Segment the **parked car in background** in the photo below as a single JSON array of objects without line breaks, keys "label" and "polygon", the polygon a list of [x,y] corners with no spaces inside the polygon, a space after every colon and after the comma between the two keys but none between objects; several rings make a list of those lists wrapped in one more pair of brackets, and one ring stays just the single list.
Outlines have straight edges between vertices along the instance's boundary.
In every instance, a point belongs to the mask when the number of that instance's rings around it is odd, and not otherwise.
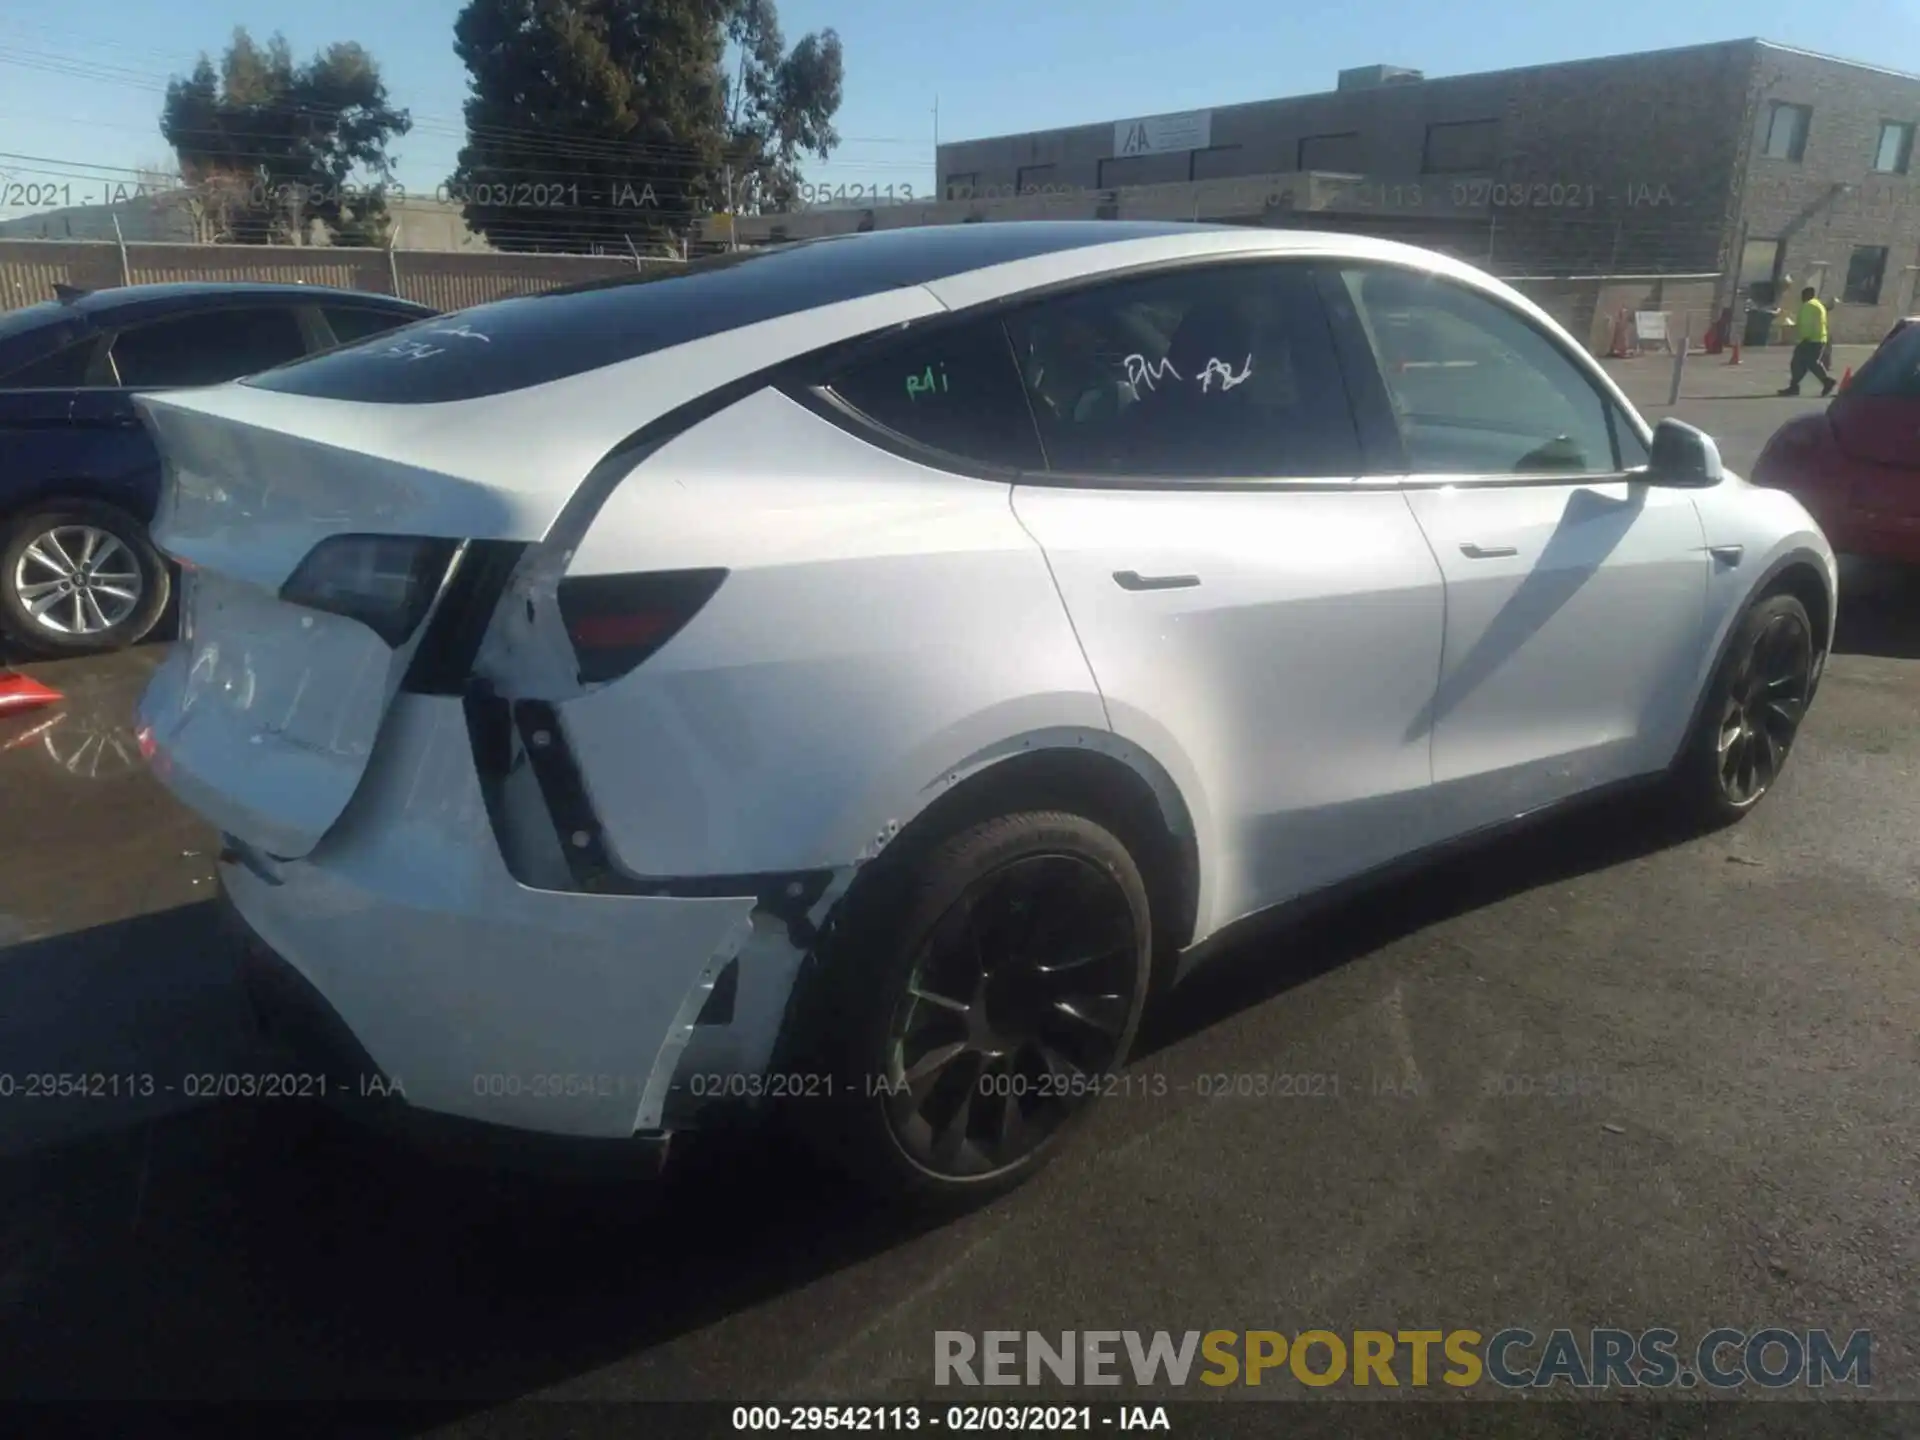
[{"label": "parked car in background", "polygon": [[770,1103],[883,1189],[949,1198],[984,1194],[1031,1173],[1119,1071],[1158,984],[1243,919],[1619,782],[1652,779],[1713,824],[1750,813],[1780,774],[1831,640],[1834,558],[1800,504],[1727,475],[1709,438],[1669,418],[1651,431],[1603,369],[1536,306],[1478,269],[1403,244],[1328,233],[1100,221],[901,228],[720,257],[673,272],[498,303],[215,389],[140,398],[171,475],[157,539],[186,564],[181,634],[139,705],[139,746],[170,790],[222,832],[221,885],[252,937],[250,971],[270,1024],[359,1097],[404,1080],[394,1111],[615,1148],[710,1123],[737,1098]]},{"label": "parked car in background", "polygon": [[0,314],[0,636],[33,651],[58,655],[117,648],[145,637],[166,610],[170,586],[168,569],[146,534],[160,490],[159,457],[132,404],[140,391],[216,384],[431,316],[434,311],[393,297],[305,285],[193,283],[128,286],[91,293],[62,288],[59,299]]},{"label": "parked car in background", "polygon": [[1920,322],[1899,325],[1824,410],[1791,419],[1770,438],[1754,466],[1753,482],[1793,493],[1816,518],[1838,552],[1920,565]]}]

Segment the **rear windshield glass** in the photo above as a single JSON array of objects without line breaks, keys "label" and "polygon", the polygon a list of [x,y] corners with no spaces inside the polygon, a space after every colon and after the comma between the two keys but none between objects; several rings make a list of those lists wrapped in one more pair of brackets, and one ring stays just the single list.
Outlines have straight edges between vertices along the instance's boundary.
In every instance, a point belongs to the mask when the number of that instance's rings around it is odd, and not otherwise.
[{"label": "rear windshield glass", "polygon": [[1036,255],[1182,228],[1093,221],[1072,223],[1014,223],[908,228],[723,254],[682,266],[492,303],[399,329],[378,341],[297,361],[244,382],[257,388],[330,399],[403,404],[453,401],[505,393],[611,365],[721,332],[814,308]]}]

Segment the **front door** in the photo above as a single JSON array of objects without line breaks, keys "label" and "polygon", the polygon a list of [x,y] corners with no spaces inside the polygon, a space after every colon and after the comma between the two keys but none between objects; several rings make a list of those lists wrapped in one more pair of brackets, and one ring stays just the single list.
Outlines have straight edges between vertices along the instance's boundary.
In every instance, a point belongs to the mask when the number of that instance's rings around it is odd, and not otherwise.
[{"label": "front door", "polygon": [[1425,728],[1430,736],[1438,822],[1449,832],[1473,831],[1605,783],[1661,769],[1677,750],[1691,711],[1710,566],[1698,513],[1687,492],[1651,486],[1626,467],[1646,460],[1637,438],[1578,362],[1521,312],[1470,287],[1395,267],[1349,266],[1340,275],[1385,385],[1405,452],[1405,494],[1447,580],[1444,664]]},{"label": "front door", "polygon": [[1835,536],[1835,543],[1855,545],[1865,553],[1920,564],[1920,324],[1908,328],[1885,344],[1862,370],[1852,387],[1830,407],[1829,419],[1839,445],[1848,457],[1845,537]]}]

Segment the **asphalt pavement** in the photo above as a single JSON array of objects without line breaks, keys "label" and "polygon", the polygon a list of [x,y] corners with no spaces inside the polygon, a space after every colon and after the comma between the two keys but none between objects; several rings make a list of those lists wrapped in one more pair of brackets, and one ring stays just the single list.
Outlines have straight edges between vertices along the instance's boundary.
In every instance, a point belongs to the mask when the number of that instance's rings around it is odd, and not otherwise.
[{"label": "asphalt pavement", "polygon": [[[83,1072],[158,1078],[152,1096],[0,1100],[0,1396],[413,1403],[355,1433],[521,1434],[520,1399],[930,1400],[936,1330],[1498,1329],[1508,1325],[1871,1330],[1875,1396],[1920,1399],[1920,1207],[1915,1196],[1920,1006],[1920,581],[1856,566],[1846,579],[1839,650],[1779,788],[1745,824],[1711,837],[1678,837],[1642,802],[1607,804],[1252,941],[1200,974],[1153,1027],[1133,1080],[1036,1182],[986,1209],[939,1225],[873,1213],[779,1145],[690,1149],[652,1186],[563,1185],[448,1167],[364,1137],[298,1102],[204,1101],[194,1077],[245,1070],[259,1058],[211,907],[211,838],[141,773],[127,713],[158,652],[34,668],[68,703],[0,724],[0,1077]],[[1742,395],[1778,385],[1785,356],[1750,351],[1742,368],[1692,361],[1677,413],[1716,432],[1736,469],[1800,402]],[[1901,1433],[1898,1409],[1714,1408],[1713,1434]],[[1452,1434],[1593,1434],[1593,1406],[1447,1406]],[[1227,1076],[1328,1076],[1309,1096],[1206,1097]],[[1288,1406],[1286,1434],[1358,1434],[1355,1405]],[[1207,1433],[1276,1433],[1271,1409],[1227,1404]],[[1665,399],[1665,360],[1616,364],[1637,400]],[[1669,1417],[1647,1434],[1710,1433]]]}]

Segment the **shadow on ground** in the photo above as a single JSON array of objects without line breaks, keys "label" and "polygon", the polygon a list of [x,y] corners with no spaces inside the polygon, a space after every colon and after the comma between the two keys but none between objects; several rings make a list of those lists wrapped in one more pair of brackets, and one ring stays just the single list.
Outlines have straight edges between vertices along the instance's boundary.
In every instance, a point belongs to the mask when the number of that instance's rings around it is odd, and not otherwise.
[{"label": "shadow on ground", "polygon": [[[670,1339],[901,1243],[929,1225],[869,1210],[782,1140],[712,1142],[676,1155],[665,1176],[647,1185],[543,1181],[428,1162],[298,1102],[221,1103],[179,1113],[140,1114],[128,1103],[91,1138],[0,1163],[0,1393],[25,1398],[132,1396],[184,1401],[372,1400],[427,1408],[382,1428],[397,1434],[521,1396]],[[1618,863],[1666,841],[1637,802],[1609,802],[1458,863],[1332,905],[1229,950],[1177,995],[1150,1043],[1162,1046],[1422,926],[1554,879]],[[219,944],[204,905],[0,951],[0,1014],[52,1013],[27,998],[86,954],[138,954],[161,976],[170,956]],[[202,976],[225,968],[202,953],[187,970]],[[176,1035],[161,1046],[175,1061],[189,1045]]]},{"label": "shadow on ground", "polygon": [[1343,889],[1262,921],[1252,933],[1236,937],[1230,950],[1201,968],[1164,1000],[1137,1048],[1142,1055],[1162,1049],[1338,967],[1432,925],[1557,881],[1625,863],[1688,839],[1654,790],[1636,791],[1578,806],[1481,845],[1460,849],[1401,878]]}]

